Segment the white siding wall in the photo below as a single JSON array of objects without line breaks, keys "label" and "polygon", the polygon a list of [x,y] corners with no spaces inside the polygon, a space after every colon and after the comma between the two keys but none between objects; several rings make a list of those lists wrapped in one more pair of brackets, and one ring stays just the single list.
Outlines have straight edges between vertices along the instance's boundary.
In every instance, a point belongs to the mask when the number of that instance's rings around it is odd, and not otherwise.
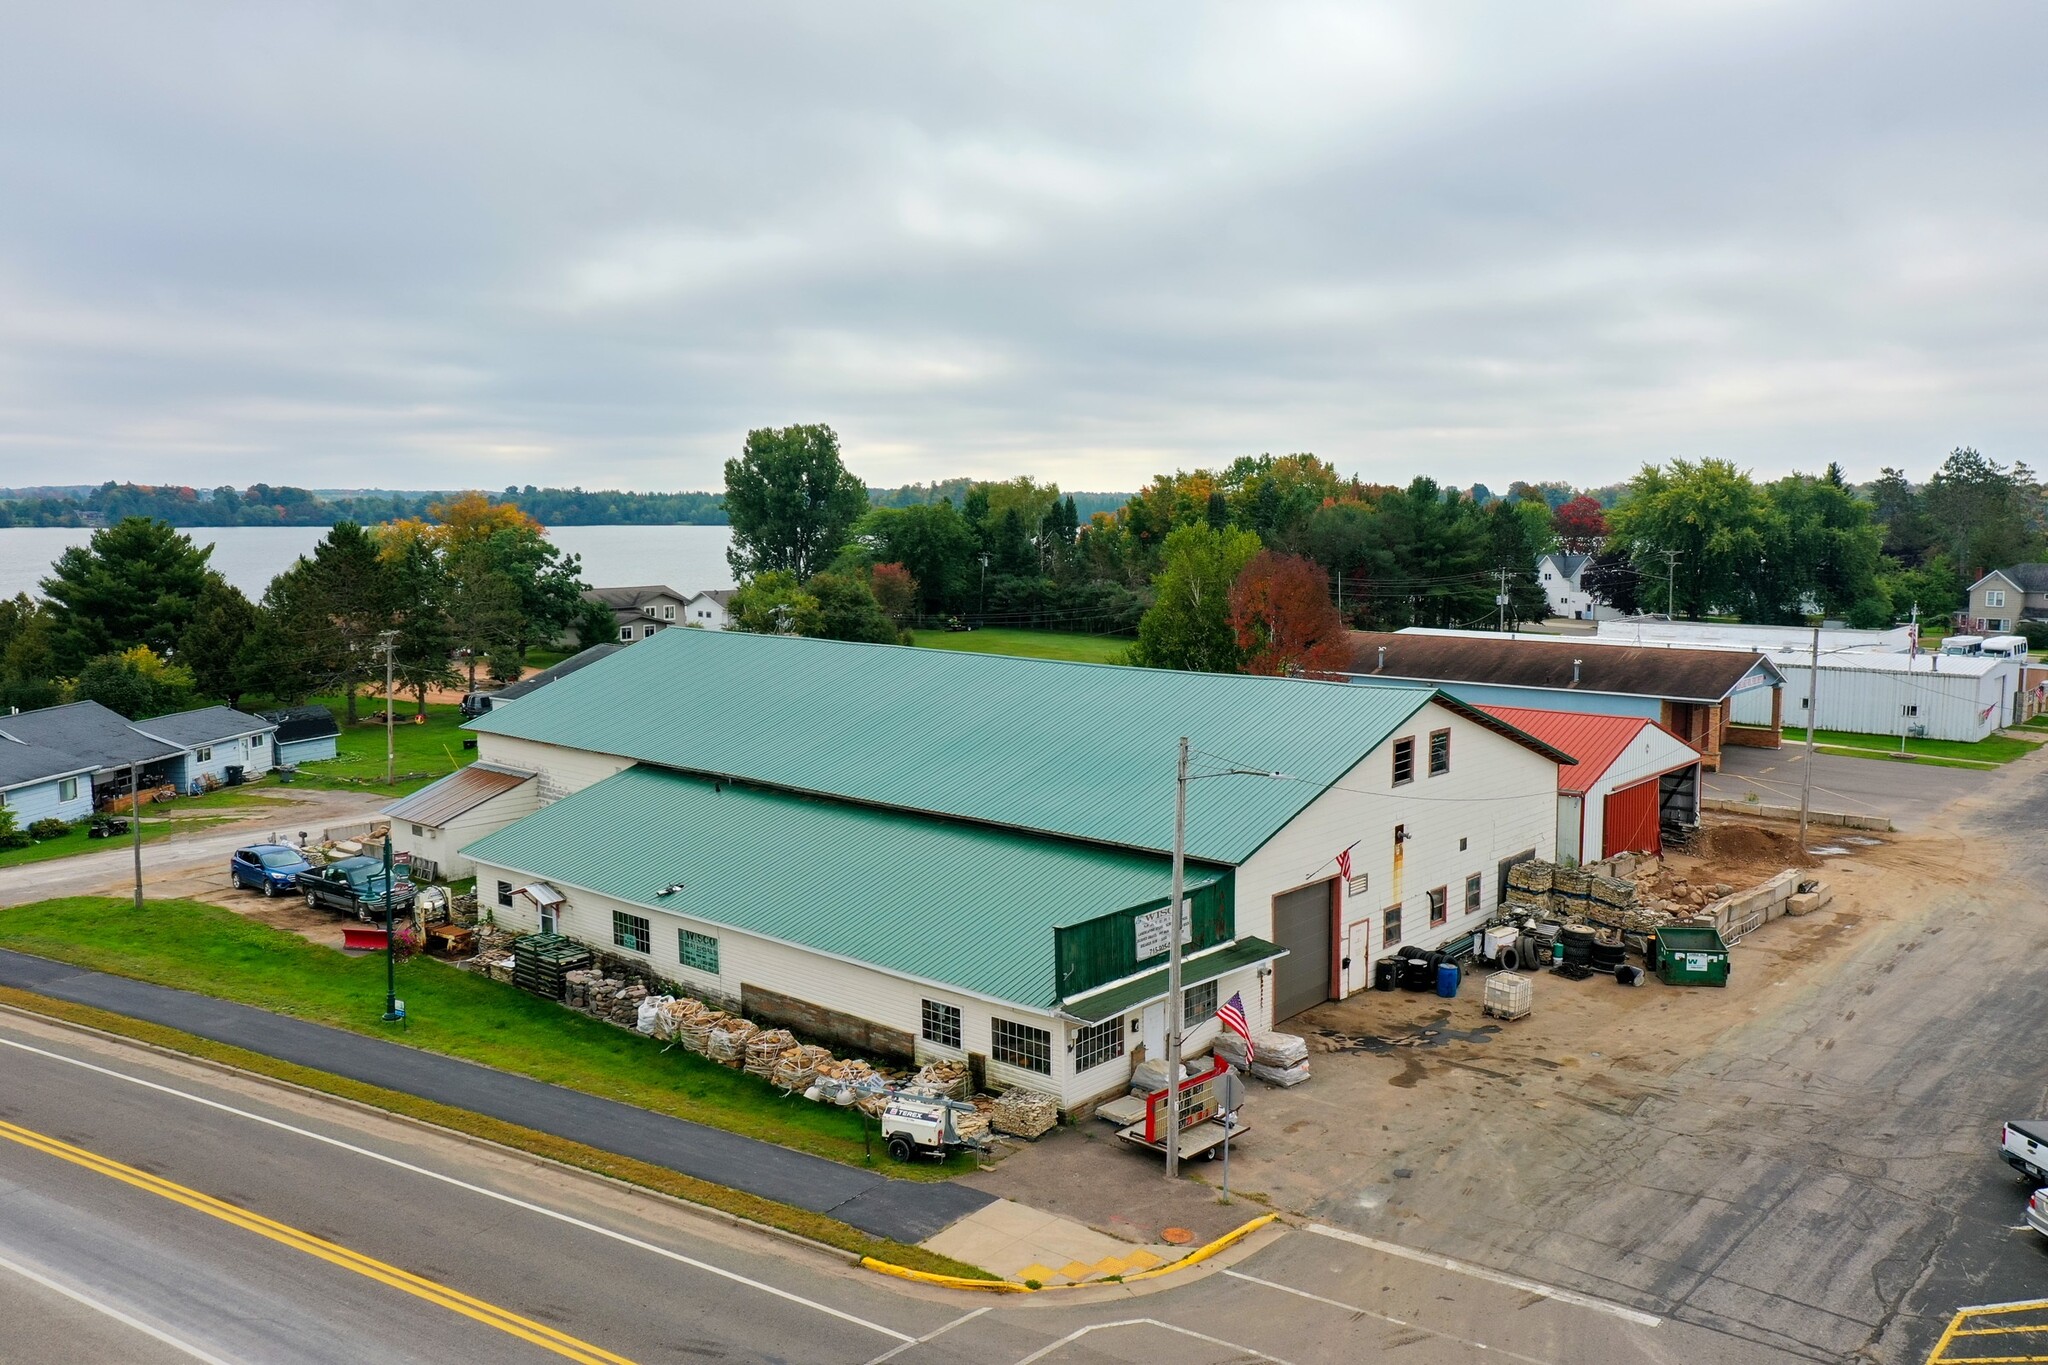
[{"label": "white siding wall", "polygon": [[[186,751],[181,783],[188,790],[208,776],[225,783],[227,766],[243,766],[248,781],[260,776],[273,765],[273,748],[267,732],[259,735],[240,736],[220,741],[210,746],[194,746]],[[210,756],[203,760],[197,756],[205,748],[210,748]]]},{"label": "white siding wall", "polygon": [[583,789],[634,765],[633,760],[584,750],[572,749],[524,739],[479,733],[478,760],[538,773],[538,802],[545,804]]},{"label": "white siding wall", "polygon": [[1587,795],[1585,801],[1582,849],[1559,849],[1560,856],[1570,856],[1585,861],[1598,861],[1603,855],[1605,801],[1607,796],[1647,778],[1699,760],[1697,753],[1661,729],[1646,726],[1627,751],[1613,762]]},{"label": "white siding wall", "polygon": [[[1979,676],[1949,668],[1938,669],[1925,654],[1913,672],[1857,668],[1845,661],[1841,666],[1820,668],[1819,728],[1861,734],[1898,736],[1901,724],[1925,727],[1926,738],[1970,742],[1979,741],[2010,720],[2013,694],[2019,686],[2019,663],[2000,664]],[[1808,666],[1775,656],[1773,662],[1785,676],[1783,724],[1803,728],[1807,725]],[[1738,695],[1733,715],[1738,724],[1768,724],[1770,695],[1765,689]],[[1972,670],[1981,666],[1979,660],[1950,660]],[[1903,706],[1918,706],[1918,715],[1903,716]]]},{"label": "white siding wall", "polygon": [[[1399,902],[1403,908],[1401,945],[1432,946],[1472,930],[1493,913],[1499,860],[1532,848],[1543,857],[1556,843],[1556,763],[1433,702],[1322,795],[1238,870],[1236,882],[1237,933],[1273,938],[1272,898],[1286,891],[1335,876],[1334,855],[1355,841],[1352,872],[1368,876],[1368,891],[1354,899],[1347,890],[1340,905],[1343,930],[1337,957],[1352,959],[1343,977],[1346,995],[1370,986],[1372,959],[1392,951],[1382,944],[1381,911]],[[1404,736],[1416,740],[1416,777],[1398,789],[1392,785],[1392,742]],[[1446,728],[1453,734],[1450,772],[1428,776],[1429,732]],[[1245,992],[1245,1008],[1256,1027],[1271,1027],[1271,979],[1261,977],[1256,994]],[[1448,923],[1436,929],[1428,925],[1427,890],[1447,887]],[[1466,877],[1481,875],[1481,909],[1468,916],[1462,907]],[[1405,824],[1407,835],[1396,871],[1393,830]],[[1198,786],[1190,800],[1204,798]]]},{"label": "white siding wall", "polygon": [[[1066,1024],[1050,1013],[995,1002],[900,977],[883,970],[833,958],[676,913],[627,903],[550,881],[567,898],[556,928],[569,937],[648,962],[649,969],[681,984],[737,1002],[743,985],[752,985],[919,1036],[924,999],[951,1004],[961,1011],[962,1047],[956,1051],[920,1041],[916,1049],[921,1057],[962,1057],[971,1051],[989,1058],[987,1076],[994,1087],[1020,1085],[1058,1095],[1068,1106],[1117,1086],[1128,1074],[1128,1057],[1089,1071],[1079,1081],[1072,1075]],[[997,1016],[1051,1032],[1052,1073],[1048,1075],[997,1064],[991,1051],[991,1020]],[[517,886],[546,879],[545,873],[477,865],[480,906],[490,909],[498,925],[525,933],[539,930],[538,912],[528,900],[515,896],[512,909],[496,905],[495,883],[502,880]],[[719,972],[716,977],[681,965],[678,949],[678,928],[714,935],[719,941]],[[649,919],[652,951],[643,956],[614,944],[612,914],[617,909]]]},{"label": "white siding wall", "polygon": [[470,876],[475,864],[460,852],[465,846],[539,809],[538,780],[525,782],[478,805],[440,828],[420,824],[416,835],[414,823],[401,820],[392,821],[393,850],[410,853],[435,865],[444,881]]}]

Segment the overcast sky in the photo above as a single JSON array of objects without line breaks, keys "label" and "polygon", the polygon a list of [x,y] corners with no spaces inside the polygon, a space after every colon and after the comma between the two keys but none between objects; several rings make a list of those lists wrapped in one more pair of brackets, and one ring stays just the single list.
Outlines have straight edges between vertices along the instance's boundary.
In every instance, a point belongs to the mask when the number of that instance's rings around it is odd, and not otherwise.
[{"label": "overcast sky", "polygon": [[749,426],[828,421],[870,483],[1028,472],[1073,488],[1132,488],[1156,470],[1308,449],[1371,479],[1612,481],[1647,460],[1721,454],[1766,475],[1840,459],[1860,478],[1890,463],[1923,475],[1955,444],[2039,465],[2048,412],[2048,6],[2032,3],[1322,5],[880,5],[91,3],[13,5],[0,29],[0,484],[128,479],[203,484],[713,488]]}]

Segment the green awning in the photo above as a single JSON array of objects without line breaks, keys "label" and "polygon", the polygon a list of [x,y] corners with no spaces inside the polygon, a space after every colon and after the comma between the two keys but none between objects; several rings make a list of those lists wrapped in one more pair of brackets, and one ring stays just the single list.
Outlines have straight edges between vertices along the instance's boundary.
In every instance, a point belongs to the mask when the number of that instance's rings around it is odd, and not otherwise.
[{"label": "green awning", "polygon": [[[1162,969],[1059,1005],[1060,1013],[1093,1024],[1166,996],[1169,973]],[[1246,936],[1231,945],[1184,961],[1182,971],[1182,988],[1208,982],[1235,970],[1268,962],[1286,954],[1288,950],[1266,941]]]}]

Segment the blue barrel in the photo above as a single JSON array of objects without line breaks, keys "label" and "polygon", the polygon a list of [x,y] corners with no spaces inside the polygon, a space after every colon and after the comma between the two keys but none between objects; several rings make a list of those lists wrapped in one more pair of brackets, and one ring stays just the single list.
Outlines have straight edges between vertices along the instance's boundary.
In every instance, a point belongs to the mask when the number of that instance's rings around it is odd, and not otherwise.
[{"label": "blue barrel", "polygon": [[1446,961],[1438,965],[1436,977],[1436,994],[1442,998],[1457,998],[1462,973],[1456,963]]}]

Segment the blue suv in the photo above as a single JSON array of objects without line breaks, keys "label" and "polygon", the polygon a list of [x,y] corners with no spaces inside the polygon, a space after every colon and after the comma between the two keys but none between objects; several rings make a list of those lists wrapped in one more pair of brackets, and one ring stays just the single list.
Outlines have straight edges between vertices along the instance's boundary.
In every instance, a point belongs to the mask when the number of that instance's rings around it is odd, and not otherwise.
[{"label": "blue suv", "polygon": [[313,866],[298,850],[279,844],[260,844],[236,851],[231,858],[230,871],[233,885],[261,892],[270,897],[296,889],[299,875]]}]

